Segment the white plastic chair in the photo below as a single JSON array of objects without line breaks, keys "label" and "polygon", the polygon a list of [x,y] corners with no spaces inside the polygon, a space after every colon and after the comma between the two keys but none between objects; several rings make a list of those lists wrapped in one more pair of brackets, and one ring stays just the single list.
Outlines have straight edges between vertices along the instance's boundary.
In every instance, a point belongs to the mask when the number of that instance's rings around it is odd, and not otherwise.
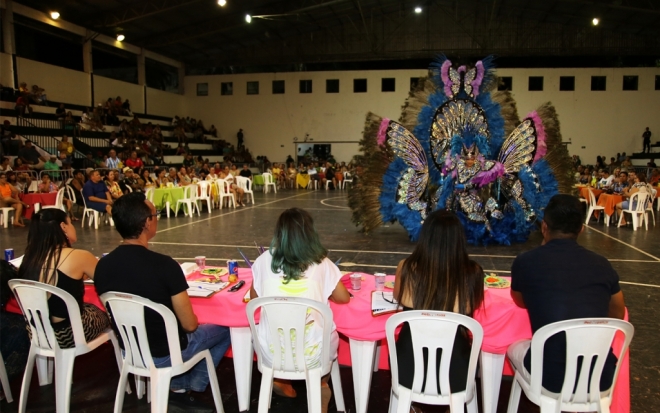
[{"label": "white plastic chair", "polygon": [[42,206],[42,209],[60,209],[64,212],[67,212],[65,208],[63,202],[65,189],[64,187],[60,189],[59,189],[57,193],[55,205],[50,205]]},{"label": "white plastic chair", "polygon": [[[322,314],[324,326],[322,343],[330,343],[333,323],[333,313],[327,305],[310,299],[291,297],[260,297],[250,301],[247,305],[246,311],[252,334],[255,351],[257,355],[257,367],[262,373],[258,409],[258,413],[267,413],[270,406],[272,392],[273,378],[297,380],[306,380],[308,405],[307,412],[321,413],[321,377],[330,372],[333,385],[335,401],[338,411],[345,411],[341,380],[337,361],[330,359],[330,346],[322,344],[321,355],[321,365],[313,369],[307,369],[305,358],[304,334],[307,318],[308,309]],[[275,339],[270,342],[272,347],[274,356],[271,367],[264,363],[263,354],[271,349],[261,347],[256,329],[254,315],[257,309],[261,309],[261,318],[268,317],[269,337],[281,337],[281,340]],[[295,331],[295,344],[291,339],[290,331]],[[277,331],[283,331],[282,335]]]},{"label": "white plastic chair", "polygon": [[353,179],[349,173],[348,172],[344,172],[344,178],[342,182],[342,189],[344,189],[346,188],[346,184],[349,183],[353,186]]},{"label": "white plastic chair", "polygon": [[645,209],[647,223],[648,225],[648,216],[649,212],[651,214],[653,218],[653,223],[655,227],[656,224],[655,215],[653,210],[654,202],[657,196],[657,190],[655,189],[651,189],[650,200],[648,201],[646,211]]},{"label": "white plastic chair", "polygon": [[197,184],[191,184],[183,187],[183,191],[184,197],[178,200],[175,207],[175,215],[179,214],[178,213],[179,207],[182,203],[187,207],[187,211],[190,217],[193,217],[195,208],[197,209],[198,216],[201,216],[198,203],[197,202]]},{"label": "white plastic chair", "polygon": [[[211,187],[212,183],[208,181],[198,181],[197,184],[200,189],[201,194],[198,194],[197,201],[199,203],[206,202],[208,212],[211,214],[212,210]],[[199,211],[199,204],[198,209]]]},{"label": "white plastic chair", "polygon": [[8,228],[9,216],[10,213],[15,213],[15,209],[11,207],[2,207],[4,208],[0,208],[0,217],[2,221],[1,221],[4,228]]},{"label": "white plastic chair", "polygon": [[[114,348],[118,366],[121,362],[120,352],[115,334],[110,327],[89,343],[85,339],[78,303],[69,293],[51,285],[33,281],[13,279],[8,282],[10,288],[14,294],[25,318],[32,331],[31,345],[22,384],[18,412],[22,413],[26,412],[26,407],[33,368],[36,359],[40,385],[50,384],[52,380],[52,361],[45,358],[54,358],[55,368],[56,413],[68,413],[70,404],[70,387],[72,380],[73,367],[76,357],[90,352],[109,340],[111,341]],[[60,348],[51,325],[48,304],[48,294],[56,296],[62,299],[66,305],[75,343],[75,347],[67,349]],[[124,384],[122,394],[124,389],[130,392],[129,388]]]},{"label": "white plastic chair", "polygon": [[5,397],[8,403],[14,402],[11,391],[7,372],[5,366],[4,360],[1,353],[0,356],[0,382]]},{"label": "white plastic chair", "polygon": [[275,182],[271,173],[266,172],[262,174],[264,181],[264,185],[263,189],[264,193],[268,193],[268,186],[272,186],[274,193],[277,193],[277,189],[276,182]]},{"label": "white plastic chair", "polygon": [[145,190],[145,195],[146,199],[153,203],[154,196],[154,192],[155,188],[152,187]]},{"label": "white plastic chair", "polygon": [[[236,176],[236,182],[239,187],[243,189],[245,195],[249,195],[252,204],[254,204],[254,196],[252,188],[252,182],[253,181],[248,178],[240,176]],[[247,202],[247,197],[246,200]]]},{"label": "white plastic chair", "polygon": [[[589,198],[587,201],[587,214],[585,222],[585,225],[588,225],[591,217],[594,211],[603,211],[603,216],[604,214],[605,207],[597,205],[596,199],[593,191],[589,188]],[[605,216],[604,220],[608,226],[610,216]]]},{"label": "white plastic chair", "polygon": [[105,212],[102,213],[96,210],[91,208],[87,208],[85,197],[82,190],[80,190],[83,201],[84,207],[81,223],[81,227],[85,227],[84,226],[85,219],[89,218],[88,227],[92,228],[91,227],[93,221],[95,229],[99,229],[98,228],[99,217],[101,213],[105,216],[105,221],[109,221],[110,225],[114,227],[114,222],[111,217],[107,216]]},{"label": "white plastic chair", "polygon": [[[525,340],[512,344],[507,352],[511,359],[516,346],[531,346],[531,374],[523,367],[522,360],[512,363],[515,373],[507,413],[516,413],[522,389],[529,400],[540,407],[541,413],[558,413],[562,411],[602,412],[607,413],[611,403],[615,383],[622,363],[617,363],[612,386],[604,391],[600,392],[600,379],[607,355],[617,332],[622,332],[626,337],[617,359],[622,360],[634,335],[634,327],[626,321],[607,318],[583,318],[549,324],[537,331],[531,341]],[[561,393],[551,393],[542,387],[543,359],[543,351],[546,340],[559,332],[565,332],[567,347],[565,376]],[[577,370],[579,358],[583,358],[580,371]],[[591,376],[589,371],[594,359],[596,359]]]},{"label": "white plastic chair", "polygon": [[[408,413],[412,402],[436,405],[450,405],[450,412],[463,412],[465,404],[469,413],[477,413],[477,396],[475,375],[483,338],[483,329],[477,321],[469,317],[451,312],[433,311],[408,311],[392,315],[386,322],[386,336],[389,349],[392,383],[392,391],[389,412]],[[466,389],[457,393],[450,393],[449,376],[449,367],[456,334],[460,325],[466,327],[472,333],[472,347],[469,360]],[[412,339],[414,358],[415,374],[411,390],[401,386],[398,381],[398,362],[396,352],[395,331],[404,321],[409,323]],[[437,364],[436,354],[438,348],[442,349],[439,375],[428,373],[424,384],[424,371],[435,372]],[[425,367],[423,353],[425,347],[428,351],[428,359]],[[440,391],[438,394],[438,378],[440,382]]]},{"label": "white plastic chair", "polygon": [[318,181],[314,179],[313,180],[313,175],[310,175],[309,178],[310,178],[307,187],[307,189],[314,189],[314,190],[318,189]]},{"label": "white plastic chair", "polygon": [[[127,386],[128,374],[150,378],[149,395],[152,413],[166,413],[168,409],[169,388],[172,377],[187,372],[199,362],[205,360],[208,372],[216,410],[219,413],[224,413],[221,395],[214,364],[209,349],[201,351],[188,360],[182,361],[176,318],[173,312],[165,306],[135,295],[116,292],[107,292],[100,296],[101,301],[111,312],[113,320],[118,329],[125,348],[118,387],[115,401],[114,412],[118,413],[122,411],[124,395],[123,389]],[[171,362],[171,366],[158,368],[154,365],[147,336],[144,314],[147,308],[159,314],[163,319],[166,331]]]},{"label": "white plastic chair", "polygon": [[218,189],[218,193],[219,207],[221,209],[223,208],[224,198],[228,198],[228,208],[229,206],[230,202],[234,209],[236,207],[236,203],[234,195],[230,190],[230,184],[226,180],[222,179],[216,179],[215,183]]},{"label": "white plastic chair", "polygon": [[648,218],[646,214],[647,203],[648,193],[635,192],[629,199],[628,209],[622,209],[620,217],[619,216],[618,226],[620,226],[624,216],[626,212],[632,215],[632,220],[633,230],[637,230],[638,226],[641,227],[642,223],[646,223],[646,230],[648,230]]}]

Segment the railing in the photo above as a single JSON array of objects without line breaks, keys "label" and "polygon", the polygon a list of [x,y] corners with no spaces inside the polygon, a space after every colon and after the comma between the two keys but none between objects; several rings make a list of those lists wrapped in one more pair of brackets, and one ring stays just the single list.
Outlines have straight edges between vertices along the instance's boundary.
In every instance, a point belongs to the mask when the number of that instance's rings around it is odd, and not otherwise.
[{"label": "railing", "polygon": [[32,127],[50,129],[63,129],[63,121],[55,119],[50,119],[30,118],[30,120],[21,117],[17,117],[17,126]]},{"label": "railing", "polygon": [[[60,141],[52,136],[46,135],[35,135],[21,134],[24,138],[32,141],[37,146],[49,153],[57,156],[58,154],[57,148]],[[40,120],[38,119],[34,119],[28,120],[24,118],[17,117],[17,126],[32,128],[41,127],[31,122]],[[73,154],[73,158],[80,159],[86,156],[76,149]]]}]

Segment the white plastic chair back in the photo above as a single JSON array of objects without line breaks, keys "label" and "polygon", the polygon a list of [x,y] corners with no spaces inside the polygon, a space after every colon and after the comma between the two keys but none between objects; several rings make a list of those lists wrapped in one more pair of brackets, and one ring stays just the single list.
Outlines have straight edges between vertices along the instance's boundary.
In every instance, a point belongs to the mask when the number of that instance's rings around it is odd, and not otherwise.
[{"label": "white plastic chair back", "polygon": [[[124,354],[119,385],[115,405],[115,412],[121,412],[123,401],[123,391],[119,390],[125,387],[129,373],[140,376],[151,378],[152,412],[166,412],[170,381],[172,377],[186,372],[196,365],[199,361],[206,359],[210,382],[215,402],[216,410],[220,413],[224,412],[214,365],[209,350],[201,351],[187,361],[182,360],[176,317],[173,312],[165,306],[142,297],[130,294],[117,292],[106,292],[99,297],[108,310],[124,345]],[[155,368],[147,335],[145,320],[144,316],[146,309],[150,309],[162,317],[166,332],[171,363],[170,367]]]},{"label": "white plastic chair back", "polygon": [[219,205],[222,209],[224,201],[224,198],[228,198],[228,205],[230,201],[232,205],[235,209],[235,198],[233,194],[230,189],[230,185],[225,179],[218,178],[215,182],[218,189],[218,193]]},{"label": "white plastic chair back", "polygon": [[198,215],[200,215],[199,208],[197,201],[197,196],[198,188],[196,184],[191,184],[183,187],[183,198],[178,200],[175,208],[177,214],[178,212],[179,205],[183,204],[187,206],[189,216],[193,218],[195,208],[197,209]]},{"label": "white plastic chair back", "polygon": [[[622,221],[624,213],[630,213],[632,217],[633,230],[637,230],[637,229],[642,223],[646,222],[646,228],[648,231],[648,219],[646,213],[647,201],[649,194],[645,192],[637,192],[630,196],[629,201],[628,209],[624,209],[619,220],[619,225]],[[640,224],[640,219],[642,220]]]},{"label": "white plastic chair back", "polygon": [[[626,321],[608,318],[583,318],[549,324],[537,331],[531,340],[531,372],[529,382],[520,372],[516,372],[512,392],[512,399],[516,406],[509,405],[509,412],[516,411],[520,395],[519,390],[521,386],[529,400],[538,405],[555,405],[554,411],[601,411],[603,400],[608,407],[622,362],[617,363],[612,386],[603,392],[600,391],[600,380],[605,362],[616,334],[620,332],[624,334],[624,342],[617,357],[622,360],[634,335],[634,327]],[[566,370],[561,393],[550,393],[542,387],[543,365],[543,350],[547,339],[561,332],[566,332]],[[577,370],[579,358],[582,358],[581,370]],[[589,380],[592,363],[593,369]],[[516,390],[518,397],[513,397]]]},{"label": "white plastic chair back", "polygon": [[[49,365],[45,357],[55,357],[56,371],[56,409],[58,413],[69,412],[70,398],[70,386],[72,378],[74,360],[76,356],[88,353],[109,340],[113,343],[118,365],[120,364],[120,358],[118,345],[114,331],[108,329],[90,342],[86,342],[79,307],[75,299],[67,292],[49,284],[19,279],[15,279],[8,282],[10,288],[14,294],[26,321],[32,332],[30,351],[23,380],[19,404],[19,412],[25,412],[30,382],[33,368],[36,361],[39,375],[40,385],[52,383],[52,364]],[[60,297],[66,305],[74,339],[75,347],[66,349],[60,348],[51,324],[48,303],[48,295]],[[128,388],[124,384],[121,393]],[[41,360],[36,360],[39,355]]]},{"label": "white plastic chair back", "polygon": [[132,187],[130,185],[126,185],[126,186],[128,193],[132,193],[133,191]]},{"label": "white plastic chair back", "polygon": [[66,189],[63,187],[58,190],[56,198],[56,201],[54,205],[50,205],[42,206],[43,209],[53,208],[56,209],[60,209],[65,212],[67,212],[64,206],[63,200],[64,198],[64,193]]},{"label": "white plastic chair back", "polygon": [[2,385],[1,389],[3,392],[8,403],[13,402],[13,399],[10,386],[7,372],[5,366],[4,360],[0,352],[0,384]]},{"label": "white plastic chair back", "polygon": [[351,176],[348,172],[344,172],[344,178],[342,182],[342,188],[345,188],[347,183],[350,183],[352,187],[353,182],[353,178]]},{"label": "white plastic chair back", "polygon": [[198,181],[197,184],[200,193],[197,199],[198,202],[206,202],[208,212],[211,213],[212,209],[211,191],[211,187],[212,183],[209,181]]},{"label": "white plastic chair back", "polygon": [[[587,213],[585,223],[585,225],[588,225],[591,217],[594,211],[604,211],[605,208],[602,206],[598,206],[596,200],[595,196],[592,190],[588,188],[589,198],[587,204]],[[609,217],[605,217],[604,219],[608,225],[609,223]]]},{"label": "white plastic chair back", "polygon": [[0,216],[2,223],[3,228],[8,228],[9,216],[10,213],[15,213],[15,209],[11,207],[4,207],[0,208]]},{"label": "white plastic chair back", "polygon": [[145,194],[146,199],[153,203],[154,196],[154,192],[155,188],[151,187],[151,188],[146,189]]},{"label": "white plastic chair back", "polygon": [[243,189],[244,193],[244,194],[249,195],[252,204],[254,204],[254,195],[252,189],[252,180],[248,178],[240,176],[237,176],[236,179],[237,186]]},{"label": "white plastic chair back", "polygon": [[[287,379],[307,379],[308,399],[308,412],[320,413],[320,378],[332,370],[331,376],[333,383],[338,411],[344,411],[343,396],[337,363],[330,359],[330,345],[321,345],[320,366],[314,369],[307,369],[305,358],[305,344],[304,339],[308,310],[315,311],[321,314],[323,321],[323,338],[322,343],[330,343],[333,324],[333,315],[328,305],[310,299],[294,297],[262,297],[251,300],[247,305],[246,310],[252,334],[254,346],[257,357],[258,368],[262,373],[262,380],[259,404],[259,412],[266,412],[270,402],[273,377]],[[261,320],[267,320],[269,331],[270,345],[273,351],[272,366],[264,364],[264,352],[270,352],[270,348],[262,348],[258,338],[254,315],[257,309],[261,309]],[[292,339],[292,332],[295,332],[295,343]]]},{"label": "white plastic chair back", "polygon": [[268,187],[271,186],[276,194],[277,192],[276,184],[274,181],[273,177],[271,173],[266,172],[262,174],[264,181],[264,193],[268,193]]},{"label": "white plastic chair back", "polygon": [[651,214],[653,218],[653,223],[655,227],[655,223],[656,224],[654,211],[653,209],[655,200],[657,196],[657,190],[653,188],[651,188],[651,192],[649,195],[649,201],[647,202],[646,215],[647,215],[646,220],[648,220],[648,213],[652,213]]},{"label": "white plastic chair back", "polygon": [[[412,401],[437,405],[451,405],[451,411],[463,411],[463,405],[467,402],[469,409],[476,412],[476,402],[475,375],[483,338],[483,329],[477,321],[467,316],[450,312],[425,311],[408,311],[396,314],[389,318],[386,323],[386,335],[390,356],[393,399],[398,399],[397,412],[408,412]],[[472,335],[472,345],[468,367],[467,381],[465,391],[451,394],[449,382],[449,368],[456,334],[460,326],[467,328]],[[411,390],[398,384],[398,362],[396,352],[395,331],[403,322],[408,322],[410,327],[414,357],[415,374]],[[437,349],[442,349],[439,374],[428,374],[424,384],[424,371],[433,372],[437,370]],[[427,349],[428,353],[427,363],[424,365],[423,349]]]},{"label": "white plastic chair back", "polygon": [[37,180],[33,180],[30,185],[28,189],[28,193],[34,193],[38,192],[38,184]]}]

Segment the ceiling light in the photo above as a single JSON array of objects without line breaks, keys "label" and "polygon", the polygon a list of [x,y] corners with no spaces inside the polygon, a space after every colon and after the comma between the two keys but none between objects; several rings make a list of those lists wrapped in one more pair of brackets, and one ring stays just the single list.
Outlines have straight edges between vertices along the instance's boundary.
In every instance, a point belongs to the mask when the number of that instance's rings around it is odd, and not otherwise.
[{"label": "ceiling light", "polygon": [[592,23],[595,27],[596,26],[599,24],[599,19],[597,18],[593,18]]},{"label": "ceiling light", "polygon": [[252,19],[251,15],[247,14],[245,17],[245,21],[248,23],[251,23]]},{"label": "ceiling light", "polygon": [[122,42],[125,38],[126,37],[122,34],[118,34],[116,38],[118,40],[116,41]]},{"label": "ceiling light", "polygon": [[60,13],[55,11],[54,11],[50,13],[50,15],[53,20],[57,20],[60,16]]},{"label": "ceiling light", "polygon": [[218,0],[218,5],[222,7],[226,5],[227,1],[225,0]]},{"label": "ceiling light", "polygon": [[414,13],[420,14],[422,12],[422,8],[420,7],[415,7],[414,11],[416,12]]}]

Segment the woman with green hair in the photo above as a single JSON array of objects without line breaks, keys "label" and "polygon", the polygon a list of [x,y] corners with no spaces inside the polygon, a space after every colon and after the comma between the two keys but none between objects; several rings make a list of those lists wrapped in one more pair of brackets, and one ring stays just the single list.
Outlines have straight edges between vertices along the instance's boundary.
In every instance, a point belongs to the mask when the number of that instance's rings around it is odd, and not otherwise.
[{"label": "woman with green hair", "polygon": [[[270,249],[259,257],[253,264],[253,284],[251,290],[251,298],[261,297],[284,296],[300,297],[310,299],[327,304],[329,299],[337,303],[349,303],[350,295],[340,280],[342,275],[336,265],[327,258],[327,250],[322,246],[312,218],[308,212],[297,208],[292,208],[283,212],[278,219]],[[305,353],[306,365],[311,368],[321,364],[320,360],[322,345],[330,345],[330,354],[336,357],[338,342],[338,335],[334,324],[330,343],[322,343],[323,329],[321,316],[314,311],[308,314],[307,326],[305,333]],[[273,386],[274,393],[287,397],[295,397],[296,393],[288,381],[276,379]],[[258,326],[258,338],[263,348],[269,348],[268,325],[263,319]],[[322,383],[322,405],[325,411],[331,395],[326,376]],[[265,363],[272,364],[272,353],[267,351],[264,355]]]}]

